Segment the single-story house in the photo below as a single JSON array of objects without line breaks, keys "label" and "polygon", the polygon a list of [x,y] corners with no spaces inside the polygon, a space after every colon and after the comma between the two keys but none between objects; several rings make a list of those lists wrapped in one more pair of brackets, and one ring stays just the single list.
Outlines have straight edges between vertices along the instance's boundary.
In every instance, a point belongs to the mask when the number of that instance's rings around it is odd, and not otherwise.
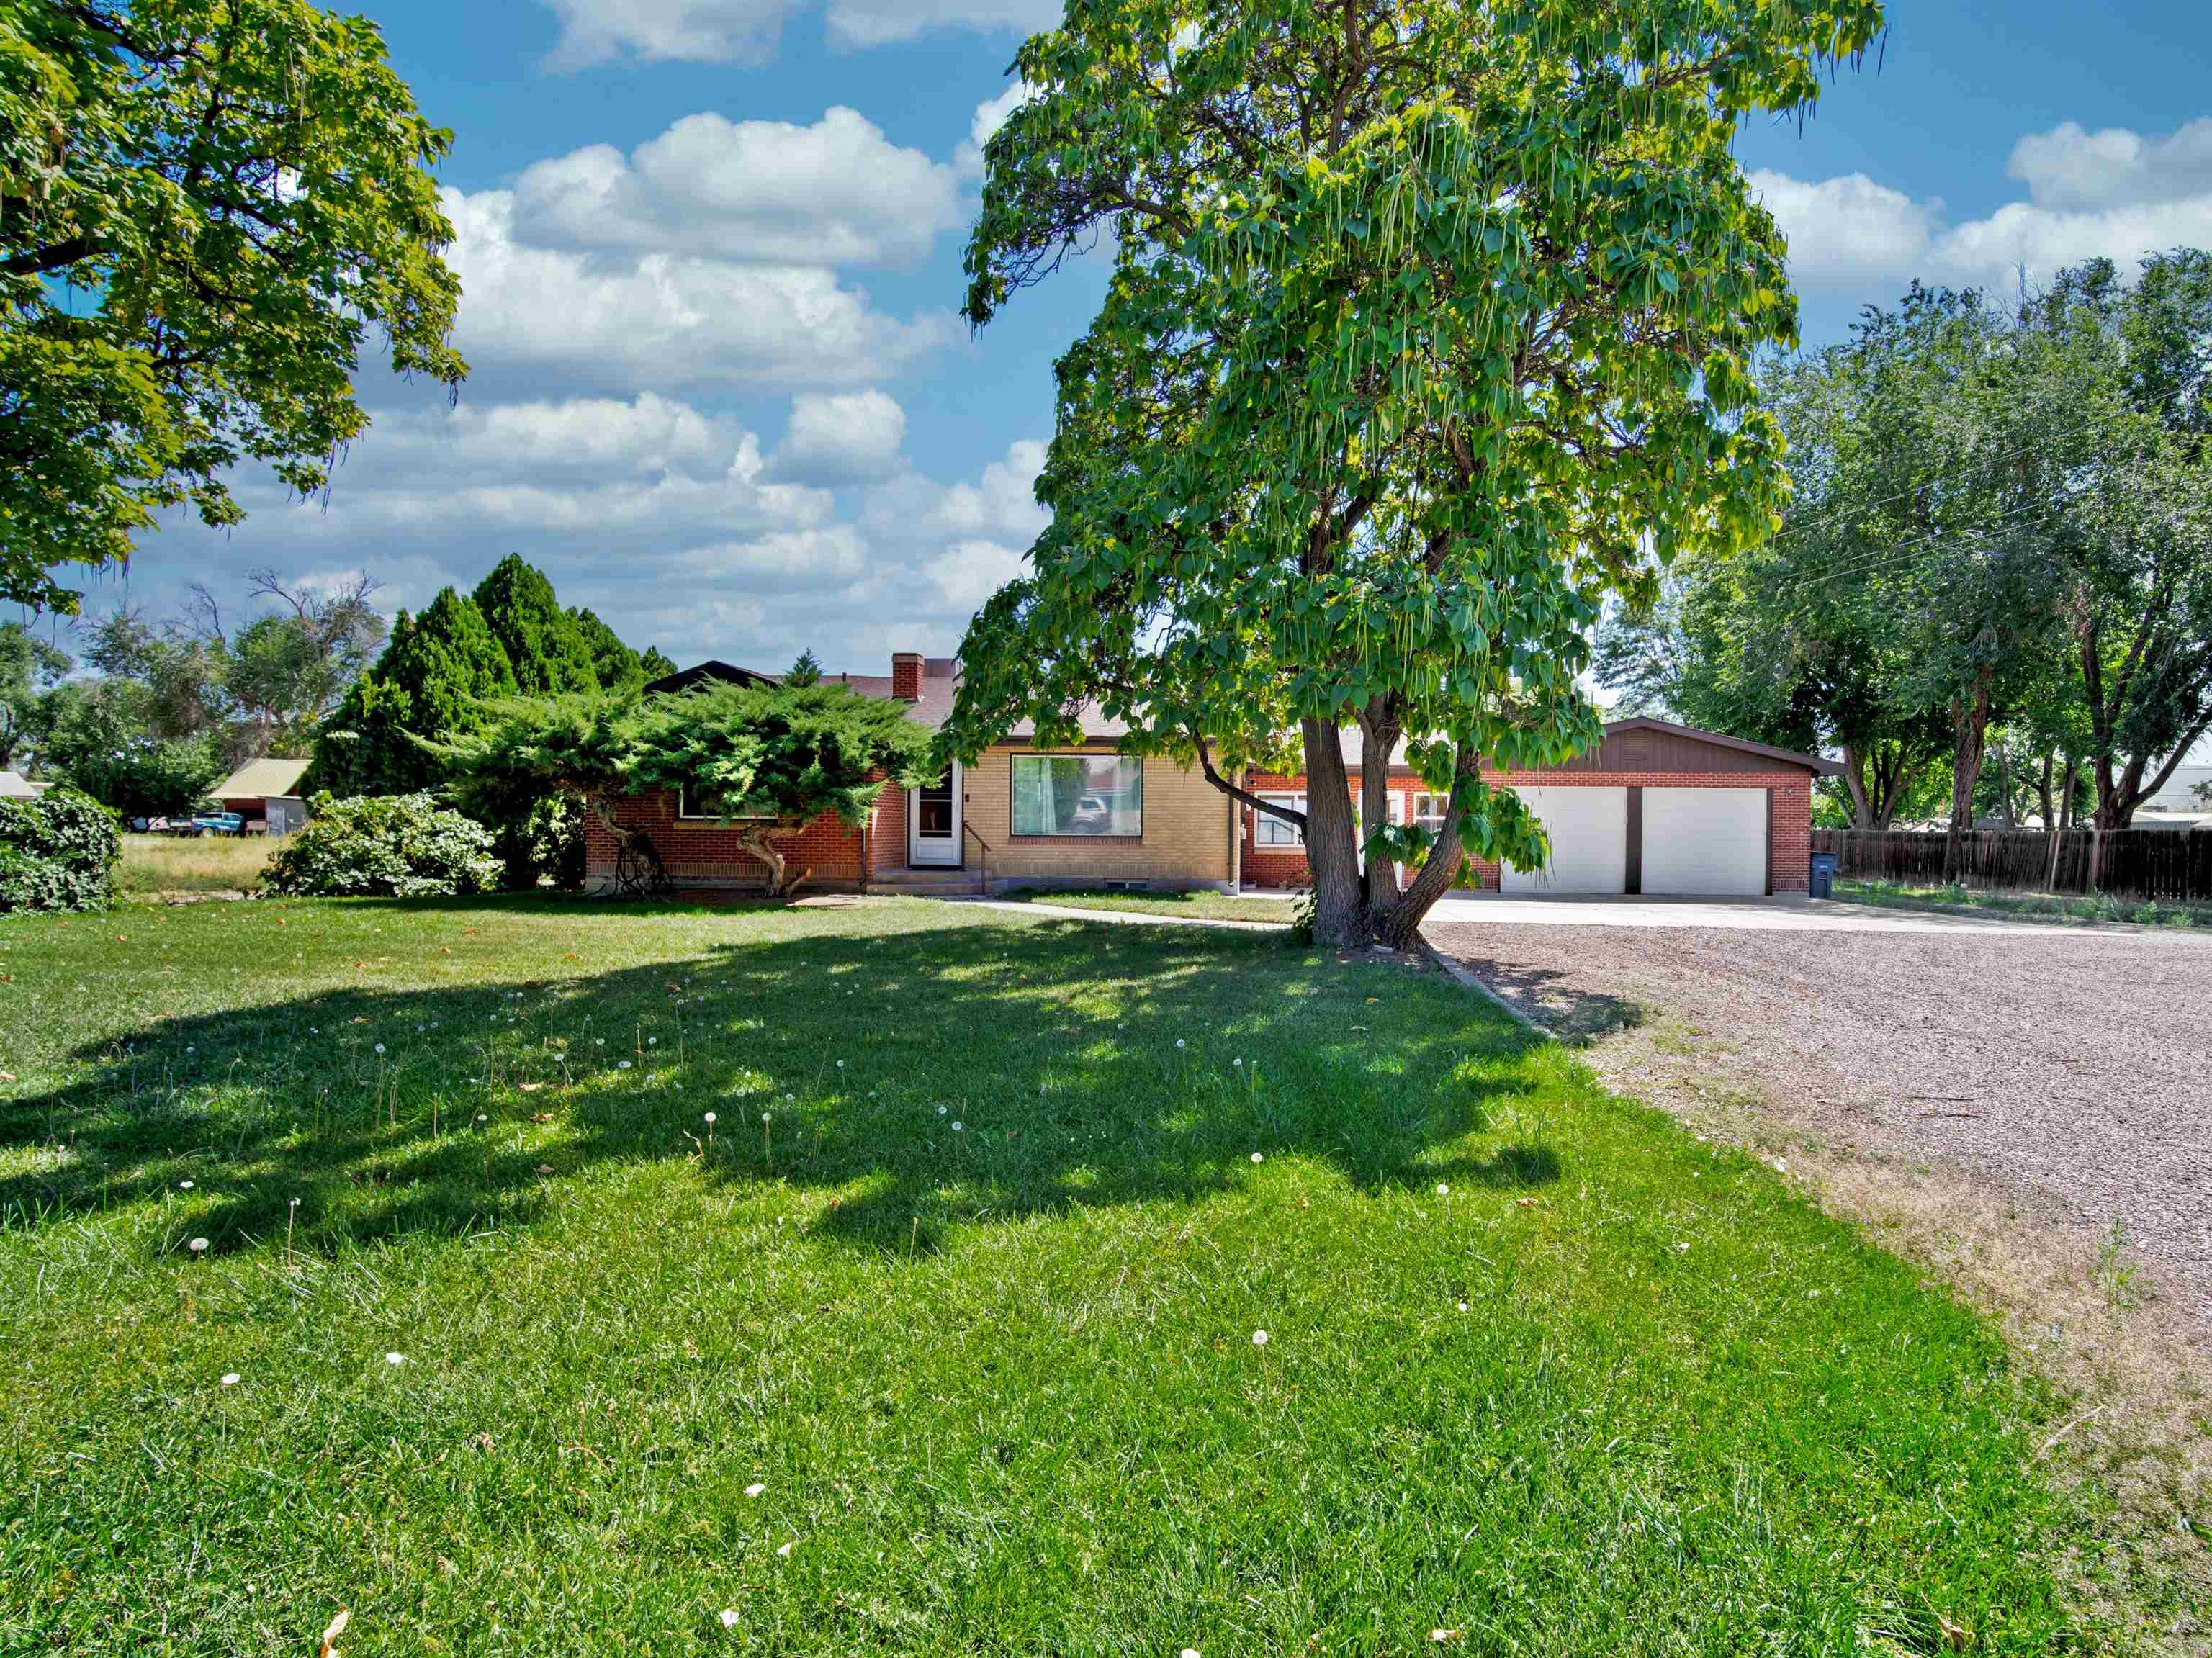
[{"label": "single-story house", "polygon": [[210,792],[225,810],[244,817],[246,833],[285,835],[304,826],[307,812],[296,790],[309,762],[305,759],[267,758],[250,760]]},{"label": "single-story house", "polygon": [[[829,814],[791,833],[785,855],[817,889],[975,892],[1013,887],[1127,885],[1165,890],[1301,885],[1307,874],[1297,829],[1224,795],[1192,767],[1118,751],[1127,729],[1091,710],[1078,744],[1040,750],[1023,728],[927,788],[886,787],[866,823],[854,829]],[[1811,779],[1838,769],[1823,759],[1650,720],[1614,722],[1597,752],[1540,772],[1498,774],[1528,798],[1553,834],[1552,867],[1528,874],[1477,865],[1486,890],[1670,894],[1803,892],[1808,889]],[[765,872],[728,827],[671,790],[644,790],[614,803],[616,821],[647,833],[671,878],[680,887],[761,886]],[[960,679],[957,659],[899,653],[888,676],[826,676],[866,694],[906,702],[910,718],[933,730],[950,715]],[[1437,805],[1399,754],[1391,757],[1391,810],[1399,822],[1427,817]],[[586,818],[587,884],[604,889],[614,881],[615,840],[595,818]],[[678,689],[717,677],[756,683],[773,677],[712,663],[653,683],[648,690]],[[1258,774],[1243,780],[1252,793],[1302,805],[1304,779]],[[1346,757],[1356,799],[1361,763],[1356,734],[1346,734]]]},{"label": "single-story house", "polygon": [[0,770],[0,798],[22,800],[35,799],[44,793],[49,786],[46,783],[29,780],[13,770]]}]

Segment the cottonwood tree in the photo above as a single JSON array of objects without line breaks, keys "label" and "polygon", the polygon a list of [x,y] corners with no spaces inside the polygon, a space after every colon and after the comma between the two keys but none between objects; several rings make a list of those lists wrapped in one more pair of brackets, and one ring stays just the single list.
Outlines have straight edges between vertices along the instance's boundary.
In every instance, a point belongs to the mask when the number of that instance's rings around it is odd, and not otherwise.
[{"label": "cottonwood tree", "polygon": [[305,0],[0,0],[0,597],[73,612],[80,595],[53,580],[52,566],[119,562],[163,508],[186,505],[210,525],[243,517],[225,479],[236,463],[258,460],[302,495],[325,485],[333,457],[368,427],[354,389],[365,337],[376,331],[392,370],[456,387],[467,367],[448,344],[459,288],[440,253],[452,236],[431,172],[452,139],[422,118],[368,19],[335,15]]},{"label": "cottonwood tree", "polygon": [[904,706],[833,684],[762,687],[712,683],[675,695],[643,697],[593,693],[505,700],[483,708],[475,729],[443,742],[424,744],[451,772],[464,806],[526,791],[559,791],[581,799],[617,842],[659,865],[644,835],[617,823],[611,805],[616,797],[647,787],[682,790],[693,813],[717,817],[766,868],[770,895],[783,896],[806,876],[789,870],[790,837],[827,812],[855,829],[864,823],[887,781],[918,787],[934,775],[929,732],[907,718]]},{"label": "cottonwood tree", "polygon": [[[1528,865],[1545,855],[1534,816],[1480,770],[1559,762],[1597,741],[1601,722],[1576,683],[1602,596],[1649,592],[1654,561],[1765,533],[1782,499],[1775,428],[1752,404],[1753,354],[1796,335],[1783,239],[1732,153],[1741,119],[1812,105],[1824,66],[1862,51],[1882,23],[1875,1],[1330,0],[1071,0],[1062,27],[1030,38],[1015,65],[1034,93],[988,143],[982,208],[967,252],[967,317],[976,328],[1079,251],[1110,243],[1113,275],[1097,319],[1058,365],[1058,428],[1037,490],[1054,522],[969,629],[948,749],[972,755],[1026,716],[1043,742],[1070,736],[1085,699],[1130,723],[1129,748],[1189,756],[1221,790],[1302,826],[1314,875],[1316,935],[1328,944],[1407,943],[1472,851]],[[1410,762],[1449,801],[1439,829],[1386,826],[1387,758],[1403,739]],[[1304,814],[1263,805],[1236,781],[1240,767],[1300,765],[1311,781]],[[1363,741],[1364,870],[1340,733],[1350,727]],[[1424,864],[1401,894],[1392,864]]]}]

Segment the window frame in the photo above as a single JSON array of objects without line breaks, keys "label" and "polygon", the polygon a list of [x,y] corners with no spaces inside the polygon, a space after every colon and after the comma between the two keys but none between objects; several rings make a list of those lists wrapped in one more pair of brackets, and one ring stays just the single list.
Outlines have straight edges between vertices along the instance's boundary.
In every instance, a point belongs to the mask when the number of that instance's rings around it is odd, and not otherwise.
[{"label": "window frame", "polygon": [[[1255,808],[1254,846],[1256,851],[1278,851],[1303,848],[1305,843],[1303,829],[1296,824]],[[1307,810],[1309,796],[1304,792],[1257,791],[1257,799],[1268,803],[1285,805],[1302,813]],[[1285,838],[1270,839],[1271,834]]]},{"label": "window frame", "polygon": [[[1145,775],[1143,757],[1114,751],[1019,750],[1008,755],[1008,841],[1034,843],[1061,841],[1088,843],[1103,841],[1141,842],[1144,838],[1145,805]],[[1016,777],[1019,762],[1025,760],[1073,760],[1091,762],[1103,759],[1134,768],[1137,798],[1135,831],[1096,834],[1056,830],[1036,833],[1023,831],[1015,821],[1018,798]]]},{"label": "window frame", "polygon": [[676,821],[681,823],[775,823],[780,821],[772,814],[746,815],[731,815],[714,812],[695,812],[689,810],[688,785],[679,785],[676,791]]}]

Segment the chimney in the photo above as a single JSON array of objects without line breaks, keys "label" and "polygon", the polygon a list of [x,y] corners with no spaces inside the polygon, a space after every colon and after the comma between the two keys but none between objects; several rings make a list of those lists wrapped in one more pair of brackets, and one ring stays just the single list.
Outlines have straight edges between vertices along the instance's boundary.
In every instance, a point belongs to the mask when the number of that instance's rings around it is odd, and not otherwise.
[{"label": "chimney", "polygon": [[893,653],[891,659],[891,694],[895,699],[913,701],[920,700],[926,659],[920,653]]}]

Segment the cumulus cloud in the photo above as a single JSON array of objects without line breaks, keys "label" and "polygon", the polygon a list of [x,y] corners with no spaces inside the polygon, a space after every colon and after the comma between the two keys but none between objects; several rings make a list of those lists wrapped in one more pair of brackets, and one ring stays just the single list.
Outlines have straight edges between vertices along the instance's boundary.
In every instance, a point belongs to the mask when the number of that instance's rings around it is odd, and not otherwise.
[{"label": "cumulus cloud", "polygon": [[896,400],[878,390],[847,394],[803,394],[794,400],[787,437],[773,458],[777,477],[823,484],[876,481],[890,476],[896,468],[907,425],[904,411]]},{"label": "cumulus cloud", "polygon": [[2019,139],[2011,154],[2008,175],[2028,186],[2028,200],[2007,203],[1985,217],[1954,222],[1940,199],[1917,200],[1858,173],[1811,183],[1765,169],[1751,174],[1753,185],[1790,238],[1793,277],[1805,288],[1863,290],[1873,283],[1894,287],[1916,276],[1941,282],[2002,286],[2024,268],[2033,279],[2089,258],[2109,258],[2125,269],[2146,253],[2183,245],[2212,246],[2212,117],[2156,139],[2116,128],[2092,133],[2072,123]]},{"label": "cumulus cloud", "polygon": [[912,261],[927,255],[938,236],[959,219],[955,170],[915,149],[897,147],[858,112],[839,106],[809,127],[767,119],[733,122],[713,112],[688,116],[627,155],[611,146],[594,145],[533,164],[515,181],[511,228],[519,239],[549,248],[648,250],[750,263],[818,266]]},{"label": "cumulus cloud", "polygon": [[455,343],[471,360],[556,370],[599,386],[674,387],[736,378],[782,384],[858,383],[881,379],[932,346],[957,337],[950,319],[898,320],[872,311],[863,290],[844,284],[826,265],[750,264],[659,250],[613,258],[527,241],[518,228],[515,193],[495,191],[442,193],[457,238],[447,254],[464,288]]},{"label": "cumulus cloud", "polygon": [[955,168],[963,176],[980,177],[984,170],[983,149],[989,140],[1006,123],[1012,112],[1032,96],[1036,89],[1024,81],[1017,80],[998,96],[978,104],[972,116],[969,139],[957,149]]},{"label": "cumulus cloud", "polygon": [[925,571],[946,606],[971,613],[981,607],[998,589],[1023,573],[1026,551],[983,539],[961,542],[926,565]]},{"label": "cumulus cloud", "polygon": [[[785,21],[813,6],[806,0],[544,0],[560,21],[561,33],[550,61],[555,68],[574,70],[625,56],[648,61],[762,63],[773,54]],[[834,45],[864,47],[913,40],[935,30],[962,28],[1001,33],[1032,32],[1059,22],[1060,0],[828,0],[823,9],[824,32]]]}]

